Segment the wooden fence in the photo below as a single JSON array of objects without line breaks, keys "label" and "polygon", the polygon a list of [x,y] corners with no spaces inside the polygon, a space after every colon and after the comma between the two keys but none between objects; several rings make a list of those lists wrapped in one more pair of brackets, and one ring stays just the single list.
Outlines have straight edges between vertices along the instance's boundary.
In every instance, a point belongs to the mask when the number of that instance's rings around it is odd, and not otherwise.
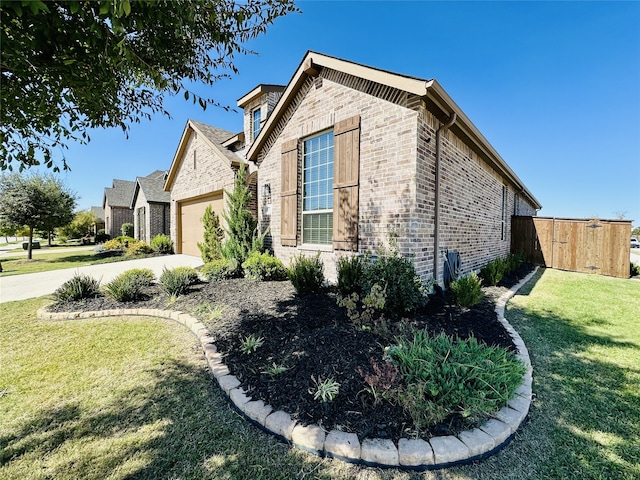
[{"label": "wooden fence", "polygon": [[580,272],[593,273],[629,279],[630,271],[630,250],[631,220],[568,219],[560,218],[514,216],[512,219],[511,252],[523,251],[532,263],[558,269]]}]

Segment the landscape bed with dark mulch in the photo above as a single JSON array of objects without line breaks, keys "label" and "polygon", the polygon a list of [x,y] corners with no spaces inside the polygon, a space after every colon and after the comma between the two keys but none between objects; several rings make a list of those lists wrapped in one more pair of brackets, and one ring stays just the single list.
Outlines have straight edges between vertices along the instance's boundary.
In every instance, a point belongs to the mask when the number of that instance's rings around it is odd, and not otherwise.
[{"label": "landscape bed with dark mulch", "polygon": [[[494,309],[496,299],[532,269],[529,264],[502,280],[499,286],[482,288],[486,297],[477,305],[468,309],[455,306],[448,296],[432,296],[426,306],[407,318],[387,320],[370,330],[356,325],[347,318],[345,311],[336,304],[337,293],[330,289],[320,294],[298,295],[289,281],[269,282],[236,279],[195,285],[188,294],[172,300],[156,286],[149,287],[146,301],[121,303],[102,297],[82,301],[52,304],[50,311],[82,311],[121,308],[160,308],[189,312],[201,320],[208,328],[231,373],[239,379],[250,397],[262,400],[277,410],[288,411],[299,423],[320,425],[328,431],[334,429],[357,433],[360,438],[373,437],[399,439],[453,434],[470,427],[460,415],[451,415],[444,421],[426,430],[416,431],[410,418],[401,407],[384,402],[374,404],[372,397],[364,391],[366,384],[359,370],[372,374],[371,359],[381,364],[385,347],[410,327],[425,329],[432,335],[443,333],[461,338],[475,337],[481,342],[515,351],[511,338],[497,319]],[[323,403],[313,398],[314,381],[330,378],[339,383],[339,392],[332,402]],[[241,344],[248,335],[262,338],[264,343],[251,353],[242,353]],[[269,369],[276,365],[287,369],[276,375],[269,374]]]}]

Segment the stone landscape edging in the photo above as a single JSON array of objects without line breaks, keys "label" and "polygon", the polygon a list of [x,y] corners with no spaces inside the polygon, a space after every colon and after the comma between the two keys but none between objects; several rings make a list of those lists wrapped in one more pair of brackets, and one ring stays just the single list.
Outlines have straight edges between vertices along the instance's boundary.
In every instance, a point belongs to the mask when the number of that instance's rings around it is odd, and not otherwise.
[{"label": "stone landscape edging", "polygon": [[219,386],[225,393],[231,406],[254,425],[283,441],[305,451],[324,457],[336,458],[343,461],[375,467],[415,470],[434,470],[473,462],[490,456],[502,449],[510,442],[528,414],[532,397],[532,367],[527,349],[521,337],[505,319],[504,312],[509,299],[537,273],[538,267],[498,299],[495,310],[497,317],[512,338],[518,352],[516,356],[524,362],[526,369],[522,383],[507,404],[480,427],[453,435],[432,437],[428,440],[400,438],[397,447],[391,439],[367,438],[360,441],[356,434],[334,430],[327,432],[317,425],[300,425],[285,411],[275,411],[261,400],[254,400],[247,396],[238,379],[230,373],[204,324],[191,315],[179,311],[137,308],[81,312],[48,312],[44,306],[38,310],[37,317],[43,320],[60,320],[83,319],[114,316],[151,316],[173,320],[187,327],[200,341],[207,364]]}]

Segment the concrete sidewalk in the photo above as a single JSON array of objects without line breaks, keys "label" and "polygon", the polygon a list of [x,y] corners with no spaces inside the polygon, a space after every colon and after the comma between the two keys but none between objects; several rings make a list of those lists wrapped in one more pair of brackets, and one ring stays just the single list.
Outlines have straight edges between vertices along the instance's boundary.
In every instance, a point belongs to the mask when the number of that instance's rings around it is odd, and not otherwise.
[{"label": "concrete sidewalk", "polygon": [[124,271],[134,268],[150,268],[158,277],[165,268],[170,269],[180,266],[186,266],[197,267],[203,264],[201,258],[193,256],[179,254],[102,264],[37,273],[0,277],[0,303],[27,299],[51,294],[62,284],[73,277],[76,273],[85,274],[101,280],[101,284],[107,283]]}]

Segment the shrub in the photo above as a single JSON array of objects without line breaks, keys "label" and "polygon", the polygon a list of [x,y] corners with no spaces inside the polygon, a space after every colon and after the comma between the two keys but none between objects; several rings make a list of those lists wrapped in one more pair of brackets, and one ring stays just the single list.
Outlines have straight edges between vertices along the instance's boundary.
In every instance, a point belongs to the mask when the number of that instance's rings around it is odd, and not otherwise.
[{"label": "shrub", "polygon": [[126,250],[126,256],[135,256],[148,254],[153,253],[153,250],[146,242],[140,241],[134,243],[130,243]]},{"label": "shrub", "polygon": [[205,209],[202,220],[204,229],[203,242],[197,244],[200,251],[202,259],[205,264],[218,259],[222,258],[221,248],[224,237],[224,231],[220,224],[219,216],[215,213],[209,204]]},{"label": "shrub", "polygon": [[122,236],[129,237],[133,237],[134,233],[134,225],[131,223],[123,223],[121,227],[121,232]]},{"label": "shrub", "polygon": [[233,278],[238,278],[240,275],[240,267],[236,259],[229,260],[222,258],[207,262],[202,268],[201,272],[205,279],[210,282],[211,281],[221,280]]},{"label": "shrub", "polygon": [[122,273],[105,285],[105,291],[107,295],[120,302],[126,302],[139,300],[144,298],[144,287],[151,285],[155,280],[155,276],[152,270],[148,269],[132,269]]},{"label": "shrub", "polygon": [[164,234],[157,234],[151,241],[150,245],[153,251],[162,254],[174,254],[174,247],[173,242],[170,237]]},{"label": "shrub", "polygon": [[159,279],[159,283],[161,287],[166,293],[172,297],[176,297],[187,292],[190,286],[194,284],[198,279],[198,275],[196,270],[190,267],[176,267],[175,269],[169,270],[165,268]]},{"label": "shrub", "polygon": [[361,283],[361,289],[368,293],[377,282],[386,292],[385,312],[395,316],[414,311],[426,302],[425,287],[420,278],[416,273],[413,263],[410,259],[400,256],[397,248],[392,240],[390,250],[380,249],[379,256],[366,264]]},{"label": "shrub", "polygon": [[351,256],[349,257],[342,257],[338,259],[337,268],[337,273],[338,289],[342,295],[348,295],[351,293],[358,293],[362,290],[360,283],[364,275],[365,269],[365,263],[361,257],[357,256]]},{"label": "shrub", "polygon": [[247,169],[243,163],[237,171],[233,192],[227,192],[227,204],[223,215],[226,222],[226,226],[228,237],[222,248],[222,254],[226,259],[235,258],[241,264],[245,261],[249,254],[254,248],[255,239],[257,228],[257,221],[253,216],[249,209],[249,202],[251,201],[252,195],[247,182]]},{"label": "shrub", "polygon": [[483,296],[481,289],[481,283],[480,279],[474,271],[471,274],[461,277],[450,284],[450,288],[452,292],[455,303],[458,305],[466,307],[470,307],[476,304],[482,300]]},{"label": "shrub", "polygon": [[153,284],[156,280],[155,275],[151,269],[147,268],[137,268],[135,269],[130,269],[123,273],[133,277],[143,286],[149,286]]},{"label": "shrub", "polygon": [[501,258],[497,258],[484,265],[480,271],[480,275],[486,284],[491,285],[497,285],[501,281],[508,269],[509,262]]},{"label": "shrub", "polygon": [[526,263],[527,259],[525,253],[521,251],[518,252],[510,253],[507,257],[506,261],[507,265],[507,273],[513,272],[517,270]]},{"label": "shrub", "polygon": [[242,265],[245,277],[256,280],[269,281],[273,281],[286,280],[288,276],[286,269],[280,260],[266,252],[261,254],[257,252],[251,252],[247,259]]},{"label": "shrub", "polygon": [[100,281],[93,278],[91,276],[79,274],[75,274],[72,278],[61,285],[53,294],[56,300],[60,302],[80,300],[90,298],[97,297],[99,294]]},{"label": "shrub", "polygon": [[630,277],[639,276],[640,274],[640,265],[634,264],[636,263],[631,262],[630,265]]},{"label": "shrub", "polygon": [[122,251],[126,250],[129,246],[134,244],[139,241],[134,238],[126,236],[119,236],[107,241],[103,245],[106,250],[122,250]]},{"label": "shrub", "polygon": [[106,234],[105,230],[103,229],[99,229],[95,237],[95,243],[102,243],[110,239],[110,235]]},{"label": "shrub", "polygon": [[398,366],[402,380],[403,386],[394,391],[396,399],[411,416],[416,426],[422,428],[442,421],[451,413],[457,412],[470,421],[479,421],[505,405],[520,384],[525,370],[524,364],[503,348],[491,347],[481,344],[473,337],[464,340],[452,338],[441,334],[432,339],[425,330],[414,332],[412,337],[388,348],[387,353],[393,363]]},{"label": "shrub", "polygon": [[315,293],[321,290],[324,279],[324,267],[320,257],[319,251],[315,256],[311,257],[300,255],[292,259],[288,274],[291,281],[294,287],[298,293]]},{"label": "shrub", "polygon": [[118,240],[114,239],[110,240],[109,240],[104,243],[103,248],[106,250],[122,250],[123,246]]}]

